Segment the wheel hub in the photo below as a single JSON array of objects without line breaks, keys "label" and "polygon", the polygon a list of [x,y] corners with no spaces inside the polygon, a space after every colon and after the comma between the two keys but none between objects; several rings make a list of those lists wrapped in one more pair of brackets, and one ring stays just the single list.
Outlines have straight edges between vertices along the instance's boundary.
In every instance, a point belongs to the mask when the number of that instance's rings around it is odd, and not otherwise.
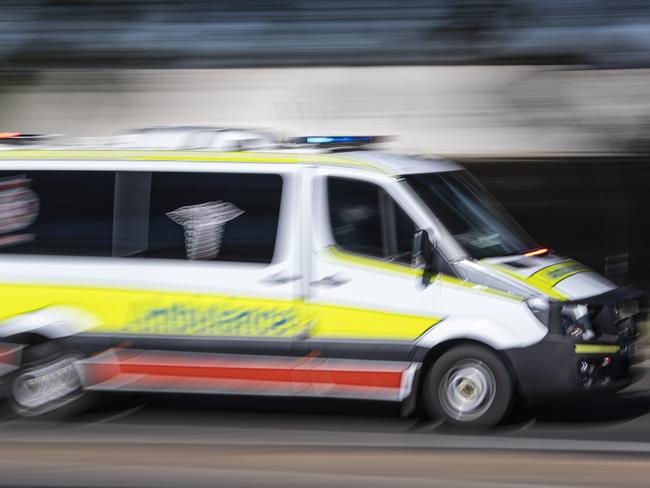
[{"label": "wheel hub", "polygon": [[442,407],[449,416],[458,420],[470,421],[480,417],[488,410],[494,400],[496,389],[496,382],[493,374],[485,364],[477,360],[463,360],[451,367],[444,376],[440,384],[439,393]]},{"label": "wheel hub", "polygon": [[464,378],[460,383],[458,387],[458,391],[461,396],[467,400],[472,400],[476,398],[480,393],[479,387],[470,379]]}]

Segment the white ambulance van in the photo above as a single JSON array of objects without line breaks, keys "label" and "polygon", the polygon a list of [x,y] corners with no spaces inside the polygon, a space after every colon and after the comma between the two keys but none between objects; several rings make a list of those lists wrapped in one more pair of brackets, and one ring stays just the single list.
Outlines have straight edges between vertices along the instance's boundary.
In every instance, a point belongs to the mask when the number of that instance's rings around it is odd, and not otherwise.
[{"label": "white ambulance van", "polygon": [[364,399],[400,402],[406,415],[419,403],[429,415],[457,425],[490,426],[502,420],[515,400],[531,401],[552,396],[617,389],[630,382],[630,364],[637,358],[638,336],[635,323],[640,292],[630,287],[619,288],[592,270],[537,244],[462,166],[446,159],[402,156],[367,149],[373,137],[308,137],[260,149],[262,138],[224,131],[217,136],[239,150],[194,150],[112,149],[14,149],[0,152],[0,370],[8,405],[21,416],[38,416],[78,410],[93,391],[121,391],[266,395]]}]

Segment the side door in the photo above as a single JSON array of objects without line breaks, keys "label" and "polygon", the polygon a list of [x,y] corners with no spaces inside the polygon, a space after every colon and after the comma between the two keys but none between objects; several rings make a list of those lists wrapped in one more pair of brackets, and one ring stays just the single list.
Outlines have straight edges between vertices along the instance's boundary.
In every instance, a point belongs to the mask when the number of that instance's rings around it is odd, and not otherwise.
[{"label": "side door", "polygon": [[97,378],[95,389],[156,390],[188,392],[256,393],[293,394],[293,370],[297,355],[292,338],[304,328],[301,302],[297,300],[301,285],[294,239],[297,210],[295,200],[297,177],[296,173],[241,170],[241,166],[217,172],[195,167],[190,162],[185,171],[121,172],[117,174],[114,237],[115,315],[111,331],[116,348],[111,355],[90,362],[110,365],[112,373]]},{"label": "side door", "polygon": [[409,362],[416,339],[441,319],[433,312],[434,298],[432,287],[423,287],[420,271],[411,264],[415,230],[427,227],[425,218],[419,215],[416,207],[398,181],[379,175],[375,177],[361,172],[357,175],[325,169],[315,173],[311,181],[314,191],[313,230],[308,301],[314,320],[309,339],[312,355],[311,375],[313,392],[318,395],[401,400],[408,397],[417,366]]}]

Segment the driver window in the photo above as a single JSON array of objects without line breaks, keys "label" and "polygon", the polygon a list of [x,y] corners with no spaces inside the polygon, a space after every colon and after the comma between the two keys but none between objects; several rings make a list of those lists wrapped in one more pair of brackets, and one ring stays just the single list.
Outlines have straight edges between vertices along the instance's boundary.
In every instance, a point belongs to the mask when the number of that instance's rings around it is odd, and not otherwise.
[{"label": "driver window", "polygon": [[345,251],[407,264],[411,265],[411,259],[413,238],[416,227],[412,221],[390,196],[380,187],[371,183],[351,179],[331,177],[328,180],[328,203],[331,227],[336,245]]}]

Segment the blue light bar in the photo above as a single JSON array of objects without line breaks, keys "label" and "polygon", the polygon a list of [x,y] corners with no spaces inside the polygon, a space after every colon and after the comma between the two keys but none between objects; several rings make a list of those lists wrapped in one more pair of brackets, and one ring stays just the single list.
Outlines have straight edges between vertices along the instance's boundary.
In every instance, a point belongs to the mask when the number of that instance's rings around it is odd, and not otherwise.
[{"label": "blue light bar", "polygon": [[302,145],[338,146],[361,146],[374,143],[385,142],[391,138],[379,136],[307,136],[303,137],[293,138],[289,140],[290,143]]},{"label": "blue light bar", "polygon": [[373,141],[373,138],[369,136],[314,136],[310,137],[306,137],[306,143],[310,144],[314,144],[343,143],[353,143],[364,142],[368,143]]}]

